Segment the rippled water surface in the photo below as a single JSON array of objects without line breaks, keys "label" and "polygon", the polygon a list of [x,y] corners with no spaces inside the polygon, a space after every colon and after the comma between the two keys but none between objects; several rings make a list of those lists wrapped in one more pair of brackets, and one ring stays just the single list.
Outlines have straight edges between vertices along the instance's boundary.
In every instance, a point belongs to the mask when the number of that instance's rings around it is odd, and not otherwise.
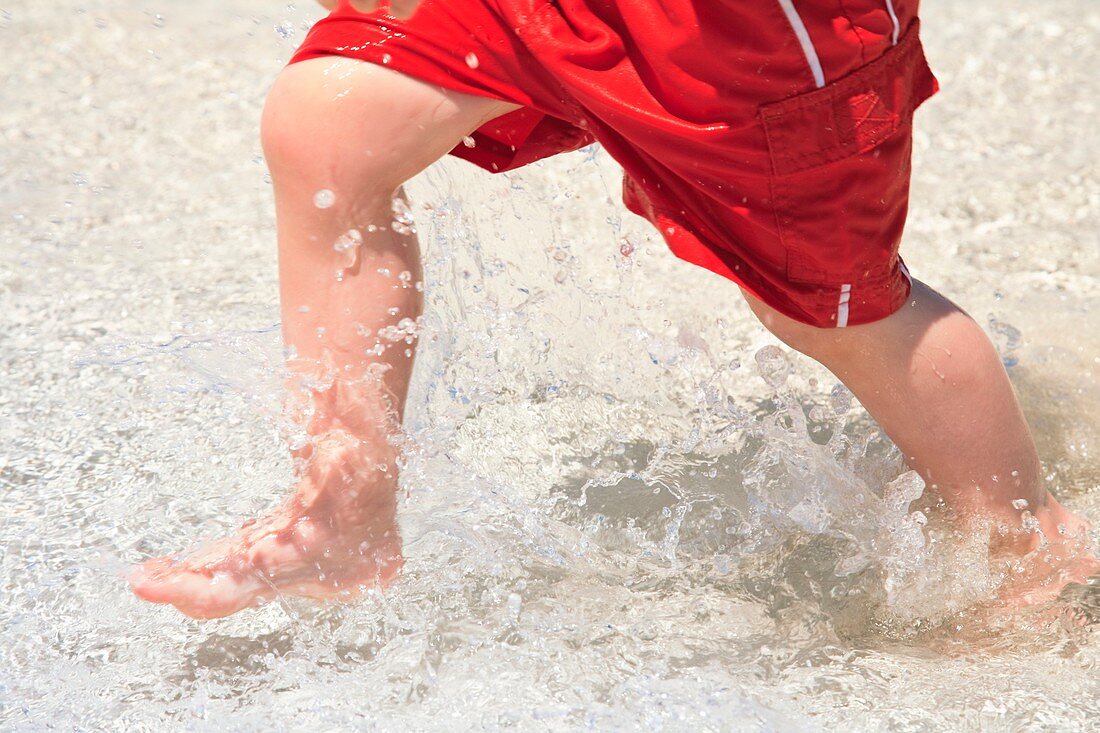
[{"label": "rippled water surface", "polygon": [[[458,161],[443,161],[408,186],[425,253],[428,306],[406,427],[415,440],[402,479],[401,522],[408,564],[400,584],[349,606],[321,606],[288,599],[225,620],[199,623],[134,599],[123,580],[130,563],[222,535],[277,503],[293,479],[277,425],[281,368],[271,195],[256,135],[263,94],[316,12],[258,0],[130,3],[65,0],[0,6],[0,45],[7,58],[0,98],[0,721],[2,729],[451,730],[1100,730],[1100,635],[1034,615],[988,618],[968,609],[998,582],[979,546],[954,536],[889,442],[828,373],[781,348],[757,327],[731,284],[674,259],[643,222],[621,209],[617,166],[595,147],[494,178]],[[1036,432],[1051,488],[1072,507],[1100,522],[1100,143],[1098,136],[1100,8],[1087,0],[926,1],[924,36],[944,91],[919,112],[913,214],[904,250],[912,270],[971,310],[996,339]]]}]

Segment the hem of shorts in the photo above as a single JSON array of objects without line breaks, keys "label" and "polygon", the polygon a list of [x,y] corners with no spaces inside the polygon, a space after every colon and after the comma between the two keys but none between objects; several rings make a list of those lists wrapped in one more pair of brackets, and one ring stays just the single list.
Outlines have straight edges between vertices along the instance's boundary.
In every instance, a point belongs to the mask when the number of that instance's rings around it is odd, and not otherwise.
[{"label": "hem of shorts", "polygon": [[649,213],[640,206],[634,206],[630,200],[624,200],[627,209],[646,220],[658,230],[670,252],[679,259],[707,270],[730,281],[778,312],[797,321],[811,325],[821,325],[808,311],[803,311],[792,301],[777,296],[775,292],[758,286],[751,281],[757,278],[745,277],[740,269],[743,265],[748,273],[756,272],[743,263],[731,265],[726,259],[731,254],[710,246],[678,217],[656,207]]},{"label": "hem of shorts", "polygon": [[[837,320],[840,303],[840,285],[820,285],[817,293],[802,295],[796,298],[753,283],[755,270],[744,263],[732,264],[727,261],[731,253],[709,245],[679,218],[659,209],[653,211],[653,221],[646,212],[638,210],[627,203],[628,210],[646,219],[658,229],[672,254],[682,260],[710,271],[732,282],[779,313],[800,323],[817,328],[839,328]],[[895,273],[878,283],[862,281],[870,286],[870,290],[861,290],[859,278],[852,279],[860,300],[867,300],[867,295],[877,296],[872,299],[885,304],[877,308],[851,307],[845,327],[864,325],[879,321],[893,314],[903,306],[911,292],[911,279],[900,267]]]},{"label": "hem of shorts", "polygon": [[[348,58],[387,68],[416,80],[448,90],[515,105],[516,109],[505,111],[480,123],[478,130],[505,116],[525,110],[556,120],[580,130],[576,122],[561,115],[560,111],[545,109],[533,98],[521,89],[495,88],[491,78],[482,81],[452,74],[445,63],[432,63],[413,48],[402,48],[400,52],[394,47],[385,48],[364,41],[361,34],[358,45],[351,49],[339,47],[332,40],[341,38],[341,24],[354,23],[354,30],[362,34],[361,22],[329,16],[318,23],[287,62],[287,66],[304,61],[320,58]],[[515,155],[520,147],[511,147],[512,157],[503,151],[499,158],[482,156],[470,148],[456,147],[448,153],[473,164],[490,173],[500,173],[512,170],[544,157],[550,153],[541,153],[530,159],[516,164]],[[476,137],[477,130],[470,133]],[[430,63],[420,63],[423,59]]]},{"label": "hem of shorts", "polygon": [[[626,203],[628,210],[648,220],[657,227],[672,254],[680,259],[710,271],[731,281],[778,312],[801,323],[819,328],[837,328],[837,287],[822,287],[820,295],[807,295],[800,299],[808,306],[818,306],[810,310],[792,298],[777,297],[776,291],[755,286],[737,269],[729,264],[723,256],[730,253],[710,246],[679,219],[655,207],[653,217],[662,221],[652,221],[647,212],[638,210]],[[397,55],[383,61],[384,50],[366,46],[351,54],[328,48],[300,49],[288,60],[288,65],[316,58],[351,58],[392,69],[413,78],[451,90],[518,105],[551,116],[556,116],[533,105],[530,100],[520,100],[496,93],[489,89],[467,83],[445,72],[426,67],[413,70],[405,67]],[[900,271],[891,280],[902,280],[904,293],[893,297],[883,313],[868,317],[864,308],[855,309],[848,318],[847,326],[857,326],[882,320],[900,309],[911,293],[911,280]],[[666,232],[669,226],[675,227],[673,236]],[[831,317],[821,317],[820,312],[831,312]],[[882,287],[887,293],[894,288]],[[748,272],[755,271],[745,266]]]},{"label": "hem of shorts", "polygon": [[[829,317],[823,321],[817,317],[810,325],[829,328],[852,327],[878,322],[894,314],[905,304],[911,292],[912,279],[899,267],[886,278],[860,279],[853,276],[850,283],[834,283],[814,285],[818,292],[804,295],[800,299],[816,313],[829,313]],[[845,326],[837,326],[843,284],[850,285],[846,301],[848,306]],[[877,304],[871,308],[867,303]]]},{"label": "hem of shorts", "polygon": [[451,75],[445,73],[424,73],[424,69],[412,70],[395,57],[385,61],[382,57],[388,54],[382,51],[364,53],[361,51],[351,54],[332,49],[317,49],[296,52],[286,64],[289,65],[317,58],[349,58],[388,68],[415,79],[454,91],[519,105],[547,114],[533,106],[527,101],[510,98],[486,88],[466,83]]}]

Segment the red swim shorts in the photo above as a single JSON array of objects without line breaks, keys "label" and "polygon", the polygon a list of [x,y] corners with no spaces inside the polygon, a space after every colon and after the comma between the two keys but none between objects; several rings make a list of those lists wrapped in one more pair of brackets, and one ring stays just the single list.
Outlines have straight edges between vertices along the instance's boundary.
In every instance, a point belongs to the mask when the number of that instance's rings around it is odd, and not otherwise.
[{"label": "red swim shorts", "polygon": [[382,10],[363,15],[343,0],[334,12],[314,26],[292,61],[335,55],[375,62],[445,88],[523,105],[487,123],[474,134],[475,146],[458,145],[450,152],[490,171],[503,171],[598,141],[624,169],[623,203],[656,226],[675,255],[727,277],[784,314],[817,327],[840,327],[879,320],[901,307],[911,285],[897,252],[908,208],[913,110],[937,89],[920,45],[916,0],[424,0],[410,19],[398,20]]}]

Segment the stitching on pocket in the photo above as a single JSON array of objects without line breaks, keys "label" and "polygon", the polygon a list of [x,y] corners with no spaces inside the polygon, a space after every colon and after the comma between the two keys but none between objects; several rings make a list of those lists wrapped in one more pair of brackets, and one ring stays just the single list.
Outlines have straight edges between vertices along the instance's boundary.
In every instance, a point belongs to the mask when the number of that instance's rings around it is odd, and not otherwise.
[{"label": "stitching on pocket", "polygon": [[[787,275],[792,281],[822,285],[850,282],[874,283],[894,276],[897,241],[904,218],[904,200],[908,186],[910,145],[897,136],[910,135],[913,110],[935,91],[935,80],[928,69],[919,40],[919,21],[914,20],[897,46],[846,77],[819,89],[762,106],[758,112],[766,137],[773,171],[768,178],[777,229],[786,252]],[[814,184],[823,186],[840,200],[824,200]],[[897,175],[889,176],[890,165],[897,164]],[[900,193],[887,194],[896,184]]]},{"label": "stitching on pocket", "polygon": [[[916,106],[929,96],[913,84],[927,71],[919,39],[919,21],[914,19],[901,41],[877,59],[825,87],[760,106],[759,115],[767,140],[774,175],[782,175],[825,164],[874,147],[888,138],[910,118]],[[811,127],[818,141],[810,144],[804,137],[805,127]],[[907,88],[899,88],[896,82],[900,77],[911,83]],[[905,67],[902,72],[893,71],[898,64]],[[802,126],[796,124],[798,116],[804,118]]]}]

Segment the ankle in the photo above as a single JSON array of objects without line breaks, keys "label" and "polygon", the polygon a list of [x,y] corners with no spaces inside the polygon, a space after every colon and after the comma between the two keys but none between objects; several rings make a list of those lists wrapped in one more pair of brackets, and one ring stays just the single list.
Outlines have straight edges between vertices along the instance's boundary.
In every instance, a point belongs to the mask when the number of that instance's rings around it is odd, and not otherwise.
[{"label": "ankle", "polygon": [[1092,541],[1089,533],[1091,528],[1087,521],[1066,509],[1045,491],[1044,500],[1037,505],[1014,504],[1012,511],[994,520],[990,544],[993,556],[1010,556],[1021,557],[1048,550],[1060,553],[1065,552],[1076,553],[1092,551]]},{"label": "ankle", "polygon": [[342,430],[365,441],[375,441],[399,432],[402,419],[396,401],[386,389],[380,378],[369,378],[357,380],[338,379],[324,389],[311,390],[312,413],[306,431],[312,435],[320,435],[333,430]]}]

